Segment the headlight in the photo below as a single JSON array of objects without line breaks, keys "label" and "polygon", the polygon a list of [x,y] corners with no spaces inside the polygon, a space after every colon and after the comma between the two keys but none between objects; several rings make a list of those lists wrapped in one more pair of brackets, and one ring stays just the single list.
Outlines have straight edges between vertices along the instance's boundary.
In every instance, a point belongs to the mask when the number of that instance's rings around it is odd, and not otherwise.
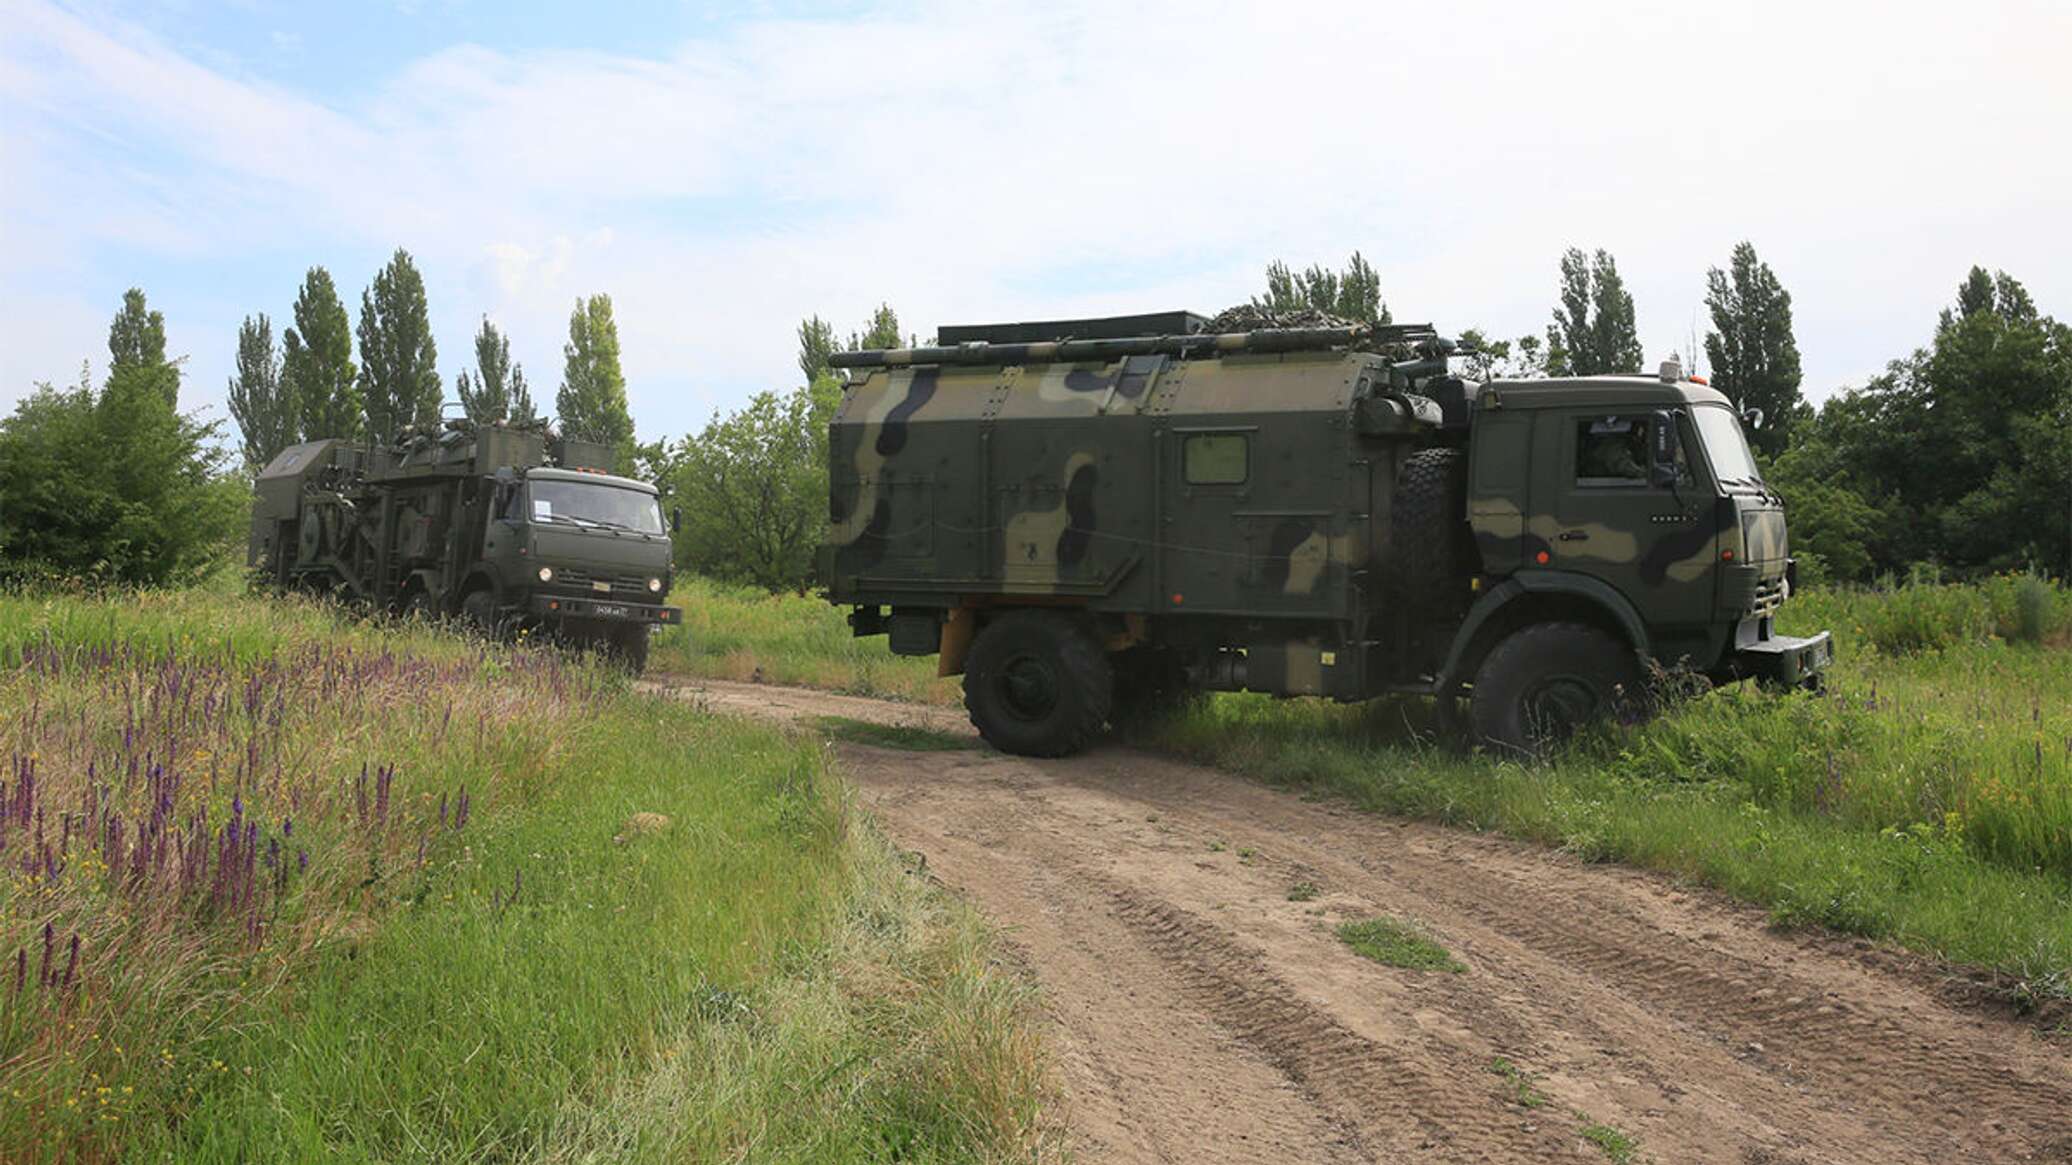
[{"label": "headlight", "polygon": [[653,593],[660,593],[663,588],[662,580],[658,578],[650,578],[647,582],[648,589]]},{"label": "headlight", "polygon": [[551,567],[545,566],[541,566],[537,572],[537,576],[540,582],[544,583],[553,581],[554,573]]}]

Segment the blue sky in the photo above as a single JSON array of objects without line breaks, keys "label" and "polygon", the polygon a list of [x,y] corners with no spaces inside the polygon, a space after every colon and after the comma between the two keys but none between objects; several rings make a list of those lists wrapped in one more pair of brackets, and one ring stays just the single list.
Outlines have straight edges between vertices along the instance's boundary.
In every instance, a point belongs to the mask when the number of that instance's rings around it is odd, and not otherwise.
[{"label": "blue sky", "polygon": [[1610,248],[1633,289],[1650,361],[1683,349],[1702,327],[1702,276],[1750,238],[1794,294],[1809,394],[1823,397],[1921,343],[1971,262],[2010,270],[2056,315],[2072,314],[2072,153],[2061,145],[2072,103],[2072,7],[2048,0],[1698,4],[1631,2],[1288,5],[1042,4],[772,5],[442,2],[69,4],[0,0],[0,406],[103,357],[106,322],[127,286],[144,286],[189,370],[184,402],[218,416],[240,318],[264,310],[281,326],[305,267],[328,266],[351,307],[391,250],[406,246],[424,268],[447,383],[471,357],[470,334],[485,313],[506,329],[537,393],[550,399],[574,297],[609,291],[617,304],[635,417],[645,437],[681,434],[758,389],[792,384],[795,323],[815,312],[849,328],[885,299],[920,333],[941,323],[1187,307],[1210,312],[1253,293],[1269,260],[1339,263],[1356,247],[1377,264],[1396,316],[1511,335],[1544,328],[1563,246]]}]

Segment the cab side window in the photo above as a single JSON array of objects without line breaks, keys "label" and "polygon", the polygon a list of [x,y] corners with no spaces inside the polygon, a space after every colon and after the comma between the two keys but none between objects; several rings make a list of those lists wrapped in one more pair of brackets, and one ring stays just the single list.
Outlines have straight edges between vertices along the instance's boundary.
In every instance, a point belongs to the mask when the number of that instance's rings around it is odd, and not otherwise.
[{"label": "cab side window", "polygon": [[[1576,426],[1574,479],[1577,486],[1587,488],[1622,487],[1644,487],[1648,486],[1652,426],[1656,423],[1652,417],[1625,417],[1613,415],[1578,419]],[[1679,434],[1675,444],[1678,485],[1688,485],[1692,481],[1688,460]]]},{"label": "cab side window", "polygon": [[1197,433],[1186,437],[1183,444],[1184,479],[1188,484],[1203,485],[1243,484],[1248,479],[1248,435],[1240,433]]}]

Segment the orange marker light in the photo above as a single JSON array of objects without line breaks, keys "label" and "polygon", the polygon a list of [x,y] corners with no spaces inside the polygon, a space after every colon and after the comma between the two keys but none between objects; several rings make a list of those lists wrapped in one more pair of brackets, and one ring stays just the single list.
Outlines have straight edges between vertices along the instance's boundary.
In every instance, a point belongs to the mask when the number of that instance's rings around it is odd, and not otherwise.
[{"label": "orange marker light", "polygon": [[1735,552],[1730,548],[1721,551],[1721,557],[1723,561],[1732,561],[1735,556]]},{"label": "orange marker light", "polygon": [[1172,594],[1171,601],[1173,605],[1182,605],[1184,601],[1184,597],[1182,593],[1177,592]]},{"label": "orange marker light", "polygon": [[1540,550],[1535,556],[1536,562],[1540,564],[1547,564],[1550,560],[1550,553],[1545,550]]},{"label": "orange marker light", "polygon": [[1689,375],[1686,379],[1694,383],[1701,385],[1709,385],[1709,378],[1698,375]]}]

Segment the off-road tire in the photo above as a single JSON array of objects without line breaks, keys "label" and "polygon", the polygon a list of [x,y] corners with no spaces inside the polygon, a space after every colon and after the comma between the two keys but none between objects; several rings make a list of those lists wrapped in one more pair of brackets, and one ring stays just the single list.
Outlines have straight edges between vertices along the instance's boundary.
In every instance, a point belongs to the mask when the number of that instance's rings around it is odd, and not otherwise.
[{"label": "off-road tire", "polygon": [[1543,756],[1567,740],[1577,729],[1609,718],[1628,723],[1645,718],[1653,708],[1640,659],[1628,645],[1601,629],[1578,623],[1556,622],[1530,625],[1507,636],[1484,659],[1476,671],[1469,716],[1473,742],[1491,750],[1516,756]]},{"label": "off-road tire", "polygon": [[1100,733],[1112,712],[1115,678],[1110,660],[1083,619],[1062,611],[1016,610],[998,616],[979,631],[967,658],[964,682],[965,703],[972,722],[986,742],[1005,753],[1053,758],[1080,751]]},{"label": "off-road tire", "polygon": [[1468,577],[1476,567],[1476,555],[1466,514],[1467,460],[1463,452],[1453,449],[1422,449],[1403,459],[1391,505],[1391,535],[1384,575],[1386,590],[1396,604],[1410,613],[1412,625],[1452,622],[1466,605]]},{"label": "off-road tire", "polygon": [[398,612],[398,618],[407,621],[414,617],[423,622],[429,623],[438,621],[442,616],[442,612],[430,592],[422,588],[411,590],[404,599]]},{"label": "off-road tire", "polygon": [[494,590],[484,587],[469,592],[463,599],[461,606],[461,616],[466,625],[477,634],[493,640],[501,638],[503,630],[503,619],[499,616]]}]

